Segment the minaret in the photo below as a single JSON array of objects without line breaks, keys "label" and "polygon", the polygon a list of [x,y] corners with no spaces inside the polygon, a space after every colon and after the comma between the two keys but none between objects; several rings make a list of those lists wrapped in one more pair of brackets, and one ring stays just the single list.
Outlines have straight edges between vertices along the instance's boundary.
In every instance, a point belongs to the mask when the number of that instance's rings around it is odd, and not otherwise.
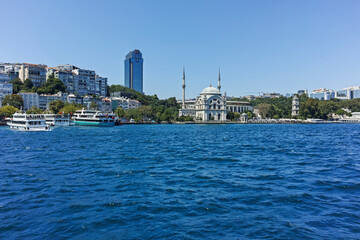
[{"label": "minaret", "polygon": [[220,80],[221,80],[220,75],[220,69],[219,67],[219,71],[218,82],[218,87],[219,93],[221,89]]},{"label": "minaret", "polygon": [[183,91],[182,106],[183,110],[185,107],[185,89],[186,85],[185,84],[185,70],[183,66],[183,81],[182,85]]}]

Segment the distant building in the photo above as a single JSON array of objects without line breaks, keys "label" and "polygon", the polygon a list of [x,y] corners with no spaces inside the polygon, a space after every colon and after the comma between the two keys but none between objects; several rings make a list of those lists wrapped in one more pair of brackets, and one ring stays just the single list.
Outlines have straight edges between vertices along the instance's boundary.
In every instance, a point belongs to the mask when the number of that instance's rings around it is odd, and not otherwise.
[{"label": "distant building", "polygon": [[307,90],[298,90],[297,94],[300,96],[304,94],[307,95]]},{"label": "distant building", "polygon": [[34,106],[39,107],[39,95],[37,93],[33,93],[21,92],[22,93],[18,93],[18,95],[22,96],[24,102],[24,106],[23,110],[26,111],[30,109],[30,108]]},{"label": "distant building", "polygon": [[310,99],[311,98],[322,100],[330,100],[334,98],[335,96],[335,92],[332,90],[327,89],[323,88],[319,89],[317,89],[312,91],[309,95]]},{"label": "distant building", "polygon": [[221,87],[220,82],[220,71],[219,73],[218,84],[217,88],[210,86],[204,89],[196,99],[195,101],[185,101],[185,71],[183,71],[183,83],[182,81],[183,95],[182,106],[179,112],[179,116],[188,116],[193,117],[194,120],[201,121],[213,121],[211,120],[220,121],[226,121],[227,110],[226,107],[226,97],[222,95],[220,91]]},{"label": "distant building", "polygon": [[335,98],[343,100],[349,100],[357,98],[360,98],[360,86],[353,86],[351,87],[345,88],[342,90],[340,90],[336,91]]},{"label": "distant building", "polygon": [[253,107],[247,102],[235,101],[226,101],[226,108],[228,112],[234,112],[239,113],[251,111],[251,112],[253,111]]},{"label": "distant building", "polygon": [[0,107],[2,106],[2,102],[6,95],[11,95],[13,92],[13,85],[10,83],[1,83],[0,81]]},{"label": "distant building", "polygon": [[124,63],[125,66],[124,71],[125,76],[124,77],[124,81],[125,87],[127,87],[135,90],[139,92],[143,93],[143,62],[142,53],[138,50],[133,50],[135,51],[130,51],[126,56]]},{"label": "distant building", "polygon": [[83,105],[83,97],[82,97],[78,95],[73,94],[69,94],[67,98],[67,101],[68,103],[79,104]]},{"label": "distant building", "polygon": [[38,64],[36,64],[24,63],[20,65],[19,73],[19,77],[22,82],[23,82],[27,79],[30,79],[35,87],[39,87],[44,83],[46,82],[46,65]]},{"label": "distant building", "polygon": [[59,79],[63,82],[66,87],[66,91],[69,92],[74,92],[74,75],[72,71],[70,70],[61,70],[55,67],[50,67],[52,68],[47,68],[46,80],[47,79],[52,75],[54,75],[54,77]]},{"label": "distant building", "polygon": [[244,97],[246,98],[246,99],[250,101],[254,100],[257,98],[253,95],[248,95]]},{"label": "distant building", "polygon": [[299,101],[299,99],[297,95],[296,94],[293,98],[292,103],[292,117],[295,117],[299,115],[300,106]]},{"label": "distant building", "polygon": [[278,98],[282,95],[280,93],[276,93],[275,92],[271,93],[264,93],[262,97],[265,98]]},{"label": "distant building", "polygon": [[111,102],[111,106],[113,111],[120,107],[125,110],[134,109],[140,108],[141,104],[139,101],[131,99],[124,97],[112,97],[110,98]]},{"label": "distant building", "polygon": [[64,65],[60,65],[56,67],[47,68],[47,79],[53,74],[57,78],[61,80],[67,88],[67,92],[71,93],[75,93],[81,96],[88,94],[92,95],[92,94],[100,96],[106,96],[107,82],[107,78],[101,77],[97,75],[95,71],[91,70],[82,69],[70,64],[66,64]]},{"label": "distant building", "polygon": [[56,94],[51,95],[49,94],[43,94],[39,96],[39,108],[44,110],[49,109],[49,104],[54,101],[59,100],[65,102],[67,102],[68,94],[66,93],[59,92]]},{"label": "distant building", "polygon": [[103,97],[102,102],[100,110],[103,112],[107,113],[111,113],[113,111],[112,109],[111,100],[106,98],[104,98]]},{"label": "distant building", "polygon": [[95,77],[95,94],[100,96],[105,97],[107,94],[107,78],[101,77],[97,75]]},{"label": "distant building", "polygon": [[83,99],[83,105],[87,107],[87,109],[90,109],[90,106],[93,102],[97,104],[97,107],[99,111],[101,108],[102,103],[102,99],[98,98],[96,98],[89,96],[84,96]]},{"label": "distant building", "polygon": [[11,95],[13,92],[13,86],[11,82],[11,75],[8,73],[0,73],[0,108],[2,105],[2,101],[6,95]]},{"label": "distant building", "polygon": [[19,71],[21,67],[21,64],[19,63],[0,63],[0,73],[9,74],[11,81],[15,78],[18,78],[19,76]]}]

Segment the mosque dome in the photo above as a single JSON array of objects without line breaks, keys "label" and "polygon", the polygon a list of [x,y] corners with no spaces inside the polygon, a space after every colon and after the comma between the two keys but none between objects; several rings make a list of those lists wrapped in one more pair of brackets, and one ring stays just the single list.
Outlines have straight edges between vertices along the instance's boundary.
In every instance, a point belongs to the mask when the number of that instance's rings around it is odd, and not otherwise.
[{"label": "mosque dome", "polygon": [[205,94],[209,95],[214,94],[219,95],[219,94],[221,95],[220,91],[216,88],[210,86],[210,87],[205,88],[201,93],[201,94]]}]

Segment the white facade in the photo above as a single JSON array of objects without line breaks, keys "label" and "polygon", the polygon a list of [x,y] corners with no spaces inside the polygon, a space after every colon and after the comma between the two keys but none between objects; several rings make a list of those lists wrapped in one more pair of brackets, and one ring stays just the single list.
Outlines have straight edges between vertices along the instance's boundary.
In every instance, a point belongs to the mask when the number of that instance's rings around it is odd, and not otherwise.
[{"label": "white facade", "polygon": [[183,72],[183,82],[182,86],[183,90],[183,95],[182,106],[179,112],[179,116],[191,116],[194,120],[199,121],[226,121],[227,112],[239,112],[253,111],[253,107],[246,102],[232,101],[226,101],[226,94],[222,95],[220,91],[221,88],[220,83],[220,70],[219,72],[218,85],[216,89],[210,85],[210,87],[205,88],[195,100],[191,100],[185,101],[185,72]]},{"label": "white facade", "polygon": [[323,88],[319,89],[317,89],[312,91],[309,95],[310,99],[311,98],[322,100],[330,100],[334,98],[335,96],[335,92],[332,90],[327,89]]},{"label": "white facade", "polygon": [[44,110],[49,109],[49,104],[54,101],[59,100],[65,102],[67,101],[68,94],[66,93],[59,92],[56,94],[51,95],[45,94],[43,94],[39,96],[39,108]]},{"label": "white facade", "polygon": [[34,86],[39,87],[46,81],[46,65],[23,63],[25,64],[21,64],[21,66],[19,70],[19,77],[22,82],[23,82],[27,79],[31,79],[32,82]]},{"label": "white facade", "polygon": [[345,88],[341,90],[336,91],[335,98],[343,100],[349,100],[357,98],[360,98],[360,86],[353,86],[351,87]]},{"label": "white facade", "polygon": [[247,102],[233,101],[228,100],[227,102],[226,100],[226,108],[228,112],[237,112],[235,113],[250,112],[248,111],[252,112],[253,111],[253,107]]},{"label": "white facade", "polygon": [[24,109],[22,110],[26,111],[30,109],[33,106],[39,107],[39,95],[36,93],[19,93],[20,96],[22,96],[24,103]]},{"label": "white facade", "polygon": [[141,104],[139,101],[131,99],[124,97],[112,97],[110,98],[112,107],[113,111],[114,110],[119,107],[120,107],[125,110],[134,109],[140,108]]}]

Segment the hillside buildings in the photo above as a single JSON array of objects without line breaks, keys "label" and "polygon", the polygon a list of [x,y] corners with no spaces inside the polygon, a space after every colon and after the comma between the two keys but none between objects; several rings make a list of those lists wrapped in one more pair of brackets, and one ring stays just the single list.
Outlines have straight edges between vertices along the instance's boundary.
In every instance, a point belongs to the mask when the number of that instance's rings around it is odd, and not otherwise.
[{"label": "hillside buildings", "polygon": [[124,81],[125,87],[127,87],[135,90],[139,92],[143,93],[143,62],[142,53],[138,50],[133,50],[135,51],[130,51],[126,56],[126,58],[124,62]]},{"label": "hillside buildings", "polygon": [[47,68],[47,79],[53,74],[57,78],[61,80],[65,85],[69,93],[76,93],[81,96],[88,94],[92,95],[92,94],[100,96],[106,96],[107,78],[101,77],[97,75],[95,71],[92,70],[82,69],[70,64],[66,64],[64,65],[60,65],[56,67],[51,68]]},{"label": "hillside buildings", "polygon": [[19,76],[18,76],[23,83],[26,79],[31,79],[33,86],[38,87],[39,87],[44,83],[46,82],[46,65],[39,64],[35,64],[25,63],[20,65],[19,74]]},{"label": "hillside buildings", "polygon": [[95,71],[93,70],[82,69],[73,65],[67,64],[54,67],[48,67],[42,64],[18,63],[0,63],[0,78],[3,78],[6,74],[6,78],[12,80],[15,78],[19,78],[23,83],[26,79],[30,79],[35,87],[39,87],[48,80],[51,75],[61,80],[64,84],[68,93],[75,93],[81,96],[88,94],[102,96],[106,96],[107,82],[107,78],[97,75]]},{"label": "hillside buildings", "polygon": [[39,107],[39,95],[36,93],[20,92],[22,93],[18,93],[23,99],[24,105],[23,110],[26,111],[30,109],[33,106]]},{"label": "hillside buildings", "polygon": [[8,74],[0,73],[0,106],[2,105],[2,101],[6,95],[11,95],[13,92],[13,86],[11,82],[10,84],[11,78],[10,74]]}]

